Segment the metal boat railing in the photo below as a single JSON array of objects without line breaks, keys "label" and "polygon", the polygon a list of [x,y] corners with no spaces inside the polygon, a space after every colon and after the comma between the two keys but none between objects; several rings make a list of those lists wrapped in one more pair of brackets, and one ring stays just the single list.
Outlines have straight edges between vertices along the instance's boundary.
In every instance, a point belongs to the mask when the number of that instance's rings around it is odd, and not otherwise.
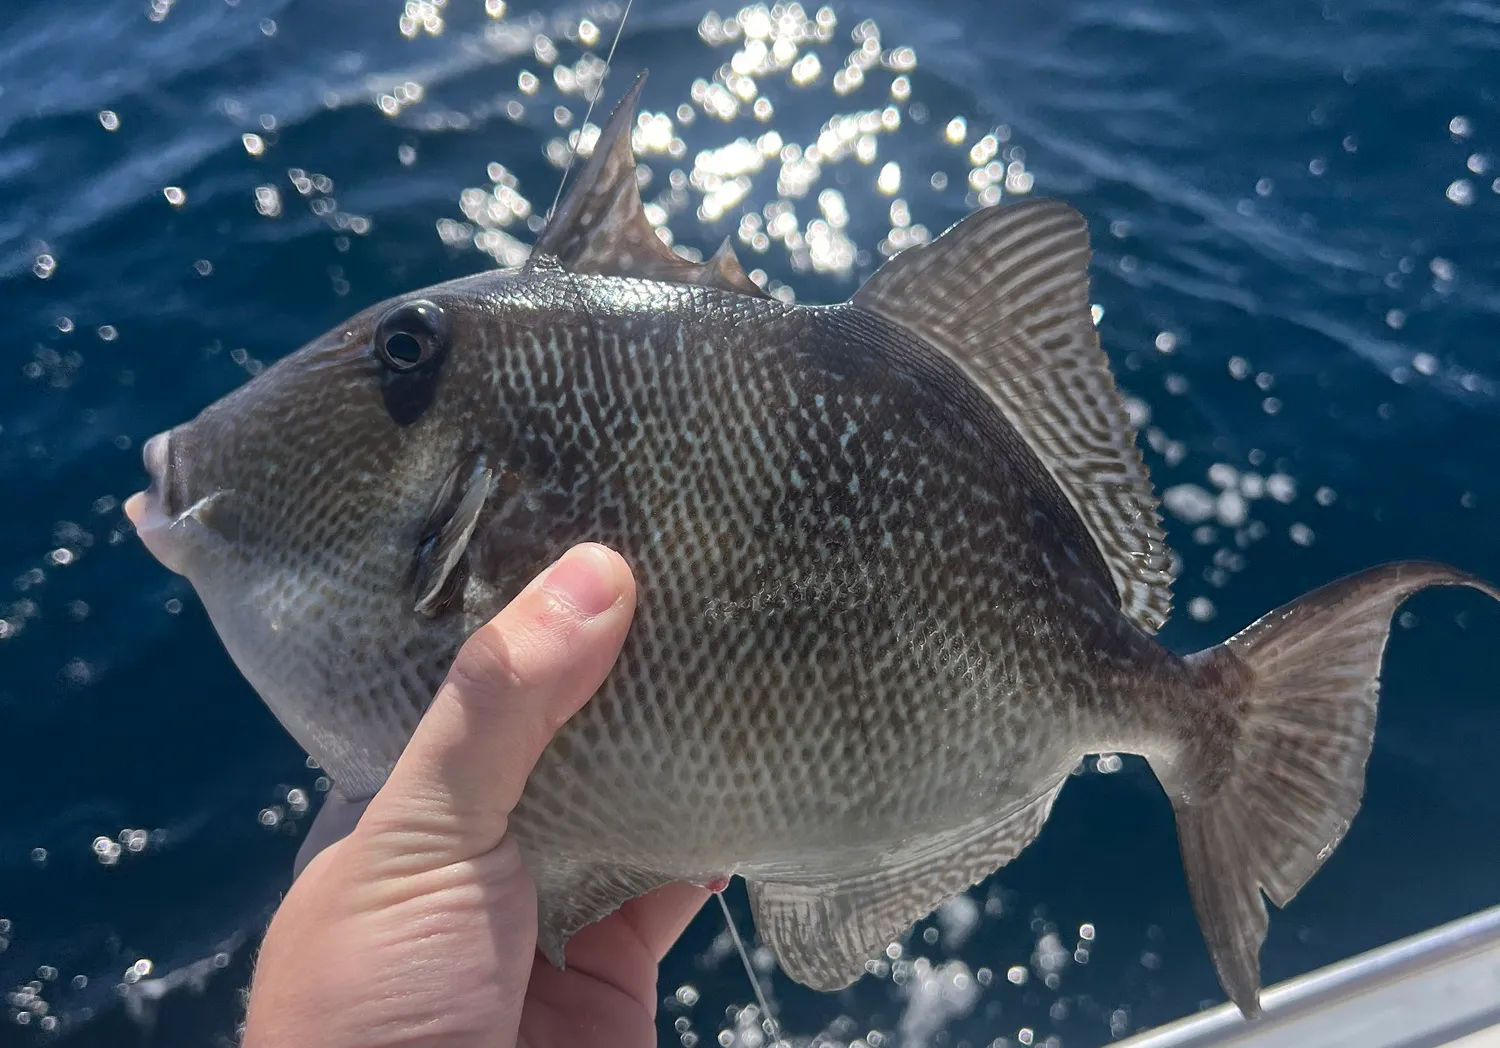
[{"label": "metal boat railing", "polygon": [[1382,1048],[1500,1048],[1500,906],[1495,907],[1275,986],[1262,994],[1263,1017],[1247,1023],[1231,1005],[1223,1005],[1116,1043],[1114,1048]]}]

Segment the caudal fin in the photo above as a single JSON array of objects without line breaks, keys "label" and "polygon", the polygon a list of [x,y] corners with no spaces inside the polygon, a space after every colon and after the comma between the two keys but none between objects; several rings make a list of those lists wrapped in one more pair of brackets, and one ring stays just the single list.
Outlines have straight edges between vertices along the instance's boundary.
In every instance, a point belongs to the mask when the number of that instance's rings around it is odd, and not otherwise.
[{"label": "caudal fin", "polygon": [[1375,724],[1381,662],[1394,611],[1406,598],[1431,585],[1466,585],[1500,600],[1500,590],[1465,572],[1434,562],[1403,562],[1373,568],[1327,585],[1267,615],[1221,645],[1190,657],[1205,680],[1226,691],[1235,703],[1240,728],[1226,774],[1208,797],[1173,797],[1181,850],[1194,906],[1223,988],[1247,1018],[1260,1014],[1259,954],[1269,923],[1262,892],[1279,907],[1287,905],[1341,841],[1360,805]]}]

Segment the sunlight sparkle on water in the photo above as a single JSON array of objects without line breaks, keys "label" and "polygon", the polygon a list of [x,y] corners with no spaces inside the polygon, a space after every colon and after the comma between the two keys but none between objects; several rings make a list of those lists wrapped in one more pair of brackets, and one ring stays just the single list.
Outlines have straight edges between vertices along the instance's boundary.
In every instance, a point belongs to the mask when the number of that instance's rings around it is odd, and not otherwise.
[{"label": "sunlight sparkle on water", "polygon": [[[892,74],[887,86],[894,103],[906,103],[918,54],[909,46],[884,47],[878,25],[867,18],[848,31],[849,50],[838,56],[838,16],[827,6],[811,14],[799,4],[749,5],[728,18],[711,12],[700,21],[697,34],[708,45],[734,49],[711,74],[691,81],[683,100],[661,112],[640,112],[631,145],[648,170],[643,179],[646,213],[663,241],[688,259],[700,260],[706,251],[680,242],[670,227],[686,211],[710,234],[725,219],[736,222],[738,242],[752,254],[782,249],[794,271],[812,271],[847,278],[876,259],[931,239],[926,226],[913,220],[908,201],[897,198],[890,209],[888,228],[869,250],[860,245],[831,197],[819,196],[816,216],[797,207],[840,164],[877,165],[880,138],[902,130],[902,105],[829,113],[812,142],[789,142],[774,130],[745,134],[725,144],[692,150],[683,136],[699,114],[727,123],[774,121],[777,102],[766,91],[803,91],[847,96],[874,74]],[[463,192],[460,202],[465,221],[440,220],[439,234],[446,244],[471,243],[505,265],[519,264],[526,252],[524,240],[511,234],[521,189],[493,185]],[[538,31],[528,39],[533,58],[555,68],[552,87],[566,96],[600,77],[603,62],[587,47],[610,41],[617,21],[593,14],[586,29],[581,21],[547,37]],[[555,169],[562,170],[575,149],[581,159],[591,156],[602,117],[545,143],[544,156]],[[980,185],[974,203],[999,199],[1003,186],[1020,193],[1029,189],[1029,176],[1015,157],[1010,167],[1000,163],[970,179]],[[869,179],[876,192],[895,197],[903,183],[901,164],[887,159]],[[547,89],[543,80],[523,69],[517,83],[522,94],[537,95]],[[991,158],[1009,136],[1005,128],[981,137],[979,149]],[[657,177],[651,165],[659,159],[668,165],[667,178]],[[575,44],[584,50],[570,66],[564,52]],[[571,122],[572,110],[555,106],[558,122]],[[925,120],[926,106],[912,104],[913,121]],[[769,286],[774,295],[791,300],[790,287]],[[831,83],[823,71],[835,61],[840,65]],[[933,184],[946,185],[947,175],[939,172]],[[533,233],[540,218],[532,216],[527,225]],[[500,205],[481,201],[495,195]]]},{"label": "sunlight sparkle on water", "polygon": [[[405,4],[399,19],[399,30],[403,36],[412,39],[424,33],[430,36],[436,36],[442,33],[445,27],[443,11],[447,6],[447,0],[409,0]],[[504,3],[498,4],[499,14],[503,14]]]},{"label": "sunlight sparkle on water", "polygon": [[[1032,191],[1024,133],[926,92],[915,49],[884,39],[874,20],[840,23],[832,7],[752,5],[698,22],[695,63],[656,73],[648,95],[660,111],[641,111],[631,142],[642,162],[648,218],[675,251],[699,256],[729,234],[752,276],[789,301],[793,289],[766,279],[766,271],[820,274],[848,292],[886,256],[928,240],[952,215],[934,206],[934,193],[973,207]],[[1206,372],[1186,366],[1202,350],[1184,318],[1160,315],[1140,335],[1141,374],[1120,373],[1143,442],[1167,469],[1158,474],[1163,505],[1196,567],[1175,586],[1185,628],[1206,635],[1219,612],[1218,591],[1269,555],[1294,557],[1328,531],[1323,514],[1339,501],[1334,488],[1279,450],[1206,448],[1175,420],[1198,397],[1241,397],[1257,411],[1298,411],[1294,381],[1278,382],[1263,362],[1234,357]],[[870,1030],[874,1008],[830,1021],[819,1044],[870,1046],[921,1042],[966,1008],[1005,1007],[1014,1018],[983,1023],[997,1043],[1051,1043],[1045,1017],[1061,1023],[1070,1006],[1062,988],[1074,967],[1101,962],[1093,923],[1077,925],[1076,943],[994,887],[959,896],[874,962],[864,994],[889,994],[882,1030]],[[368,82],[363,97],[399,129],[450,131],[506,119],[546,138],[545,157],[560,171],[573,147],[586,159],[627,78],[616,70],[587,124],[580,126],[620,16],[618,3],[530,21],[497,0],[469,0],[492,20],[476,38],[504,57],[493,94],[459,111],[439,108],[442,80],[412,66]],[[113,494],[96,498],[94,517],[63,534],[42,534],[0,613],[0,641],[24,644],[34,622],[81,623],[108,613],[56,588],[89,571],[93,556],[127,538]],[[247,171],[236,206],[268,218],[311,213],[340,237],[370,230],[369,220],[341,207],[331,177],[308,170],[265,168],[284,147],[277,116],[230,101],[224,106]],[[523,262],[556,183],[527,184],[498,159],[475,173],[481,184],[456,194],[456,212],[435,222],[443,245],[484,252],[504,266]],[[681,1045],[765,1045],[763,1018],[753,1006],[693,1016],[701,997],[712,1000],[707,976],[671,995]],[[37,868],[56,860],[122,868],[155,855],[158,831],[95,825],[30,853]],[[1468,116],[1432,127],[1455,138],[1453,161],[1425,190],[1459,208],[1486,205],[1494,155]],[[239,817],[258,833],[291,834],[331,781],[322,775],[307,790],[280,786],[252,800]],[[18,360],[21,380],[64,388],[93,366],[87,352],[60,342]],[[58,303],[56,330],[103,357],[129,341],[114,326],[72,304]],[[407,37],[459,36],[458,0],[401,5],[399,30]],[[1389,269],[1439,296],[1462,286],[1457,262],[1412,250]],[[62,650],[49,670],[70,687],[92,687],[110,671],[109,660]],[[982,958],[990,966],[971,971],[950,956],[966,942],[984,942],[1004,921],[1026,941]],[[1422,306],[1416,300],[1377,307],[1371,321],[1391,338],[1418,330]],[[1456,375],[1444,349],[1406,349],[1407,382]],[[35,989],[13,1000],[12,1020],[39,1027],[56,1020],[39,973]],[[1288,174],[1272,179],[1250,170],[1243,189],[1261,215],[1292,191]],[[183,185],[151,188],[189,218],[207,196],[189,176],[162,173]],[[34,244],[26,260],[38,280],[60,271],[56,245]],[[1313,177],[1338,175],[1340,129],[1306,168]],[[151,593],[143,607],[162,618],[186,613],[180,590]],[[1171,952],[1151,942],[1123,945],[1128,961],[1149,971]],[[1122,216],[1094,234],[1116,253],[1138,231]],[[100,110],[100,128],[127,137],[138,124],[135,116]],[[417,168],[438,146],[394,144],[403,168]],[[218,350],[250,374],[264,365],[241,347]],[[226,263],[186,257],[183,272],[207,277]],[[1099,754],[1093,771],[1129,774],[1118,755]],[[1130,1029],[1129,1011],[1100,1012],[1116,1034]],[[109,429],[99,439],[125,449],[140,437]],[[1043,996],[1035,1016],[1012,1011],[1024,994]],[[133,963],[122,978],[117,965],[95,982],[128,981]],[[0,951],[15,937],[8,922],[0,921]],[[332,287],[348,290],[349,278],[331,268]],[[772,966],[763,948],[752,961],[762,971]],[[710,950],[704,968],[731,963]],[[1077,912],[1056,919],[1071,931]]]}]

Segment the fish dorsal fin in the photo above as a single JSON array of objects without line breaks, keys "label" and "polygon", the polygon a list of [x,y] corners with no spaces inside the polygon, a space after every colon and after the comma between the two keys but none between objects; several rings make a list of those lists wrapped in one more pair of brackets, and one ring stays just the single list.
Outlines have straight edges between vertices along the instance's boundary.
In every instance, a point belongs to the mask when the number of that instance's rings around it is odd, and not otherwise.
[{"label": "fish dorsal fin", "polygon": [[647,76],[643,72],[615,109],[598,140],[589,163],[556,210],[535,245],[533,254],[554,257],[568,272],[631,277],[707,286],[758,297],[767,296],[745,273],[727,239],[709,261],[695,264],[679,256],[659,238],[646,215],[640,192],[631,137],[637,106]]},{"label": "fish dorsal fin", "polygon": [[1058,784],[1010,815],[981,826],[970,826],[876,862],[865,863],[836,878],[789,881],[747,880],[757,934],[771,947],[786,975],[800,983],[818,991],[835,991],[849,985],[866,973],[866,965],[918,921],[1014,859],[1035,839],[1045,822],[1062,784]]},{"label": "fish dorsal fin", "polygon": [[1171,608],[1169,557],[1152,484],[1090,312],[1088,269],[1090,253],[1086,221],[1076,210],[1058,201],[1035,200],[981,210],[966,217],[929,245],[907,249],[886,263],[853,297],[852,302],[922,337],[958,364],[990,396],[1054,478],[1083,521],[1110,572],[1123,612],[1151,633],[1165,623]]}]

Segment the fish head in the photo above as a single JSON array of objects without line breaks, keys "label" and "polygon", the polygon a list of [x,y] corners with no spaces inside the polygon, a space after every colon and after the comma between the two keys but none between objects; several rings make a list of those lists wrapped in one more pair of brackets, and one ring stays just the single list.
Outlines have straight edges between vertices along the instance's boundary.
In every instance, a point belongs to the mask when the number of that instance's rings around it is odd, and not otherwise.
[{"label": "fish head", "polygon": [[[493,272],[393,299],[369,308],[280,361],[191,419],[148,440],[143,454],[151,485],[127,501],[126,510],[153,556],[190,581],[240,671],[304,747],[326,762],[347,746],[370,748],[371,723],[397,720],[409,732],[462,640],[455,616],[443,614],[455,580],[453,514],[463,506],[471,532],[488,491],[474,497],[474,485],[491,481],[482,456],[496,442],[493,424],[485,431],[491,446],[481,450],[480,421],[495,414],[491,340],[504,335],[508,296],[496,292],[511,276]],[[398,754],[403,738],[379,743],[387,765]]]},{"label": "fish head", "polygon": [[576,469],[551,477],[574,450],[537,437],[524,412],[566,394],[554,341],[558,328],[576,330],[591,308],[577,280],[603,276],[713,289],[755,300],[769,296],[745,274],[728,241],[705,263],[688,262],[659,239],[643,208],[630,140],[644,73],[615,109],[585,169],[555,210],[524,267],[456,280],[373,306],[286,358],[190,421],[148,441],[144,453],[152,484],[125,507],[152,554],[190,581],[239,669],[297,740],[328,768],[344,768],[339,785],[351,799],[378,786],[449,667],[466,631],[472,629],[547,561],[583,535],[579,521],[588,482]]}]

